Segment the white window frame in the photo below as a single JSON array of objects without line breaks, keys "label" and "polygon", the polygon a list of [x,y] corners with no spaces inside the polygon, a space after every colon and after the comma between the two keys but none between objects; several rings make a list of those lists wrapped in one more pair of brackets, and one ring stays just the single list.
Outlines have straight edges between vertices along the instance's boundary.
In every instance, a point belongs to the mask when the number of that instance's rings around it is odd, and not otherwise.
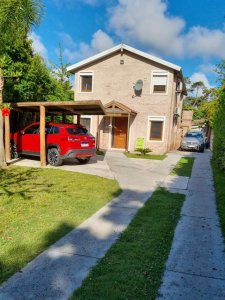
[{"label": "white window frame", "polygon": [[[94,90],[94,72],[92,71],[81,71],[79,72],[78,73],[78,93],[80,93],[84,94],[84,93],[88,94],[92,94]],[[92,76],[92,91],[88,92],[86,91],[82,91],[81,88],[82,81],[81,77],[84,76]]]},{"label": "white window frame", "polygon": [[[165,130],[166,117],[164,116],[149,116],[148,118],[148,122],[147,137],[146,141],[151,142],[162,143],[164,142]],[[163,122],[162,139],[160,140],[154,140],[150,139],[151,122],[152,121],[161,121]]]},{"label": "white window frame", "polygon": [[86,115],[82,115],[79,117],[84,118],[90,119],[90,133],[92,133],[92,116]]},{"label": "white window frame", "polygon": [[[150,83],[151,85],[150,90],[152,95],[168,95],[169,78],[169,73],[168,71],[154,70],[151,73],[151,83]],[[154,88],[153,84],[154,80],[154,75],[165,75],[167,76],[167,80],[166,91],[164,92],[154,92]]]}]

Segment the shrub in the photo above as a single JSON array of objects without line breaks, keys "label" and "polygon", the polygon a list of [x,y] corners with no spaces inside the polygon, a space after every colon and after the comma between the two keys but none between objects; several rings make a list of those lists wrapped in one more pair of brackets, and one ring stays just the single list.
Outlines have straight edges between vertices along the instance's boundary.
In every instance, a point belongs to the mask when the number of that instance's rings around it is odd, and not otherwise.
[{"label": "shrub", "polygon": [[148,148],[136,148],[135,150],[136,152],[140,152],[141,155],[145,155],[150,152],[151,152],[153,151]]},{"label": "shrub", "polygon": [[215,162],[221,170],[225,170],[225,87],[221,89],[219,97],[219,103],[216,112],[215,112],[213,125],[214,131],[213,152],[213,158]]}]

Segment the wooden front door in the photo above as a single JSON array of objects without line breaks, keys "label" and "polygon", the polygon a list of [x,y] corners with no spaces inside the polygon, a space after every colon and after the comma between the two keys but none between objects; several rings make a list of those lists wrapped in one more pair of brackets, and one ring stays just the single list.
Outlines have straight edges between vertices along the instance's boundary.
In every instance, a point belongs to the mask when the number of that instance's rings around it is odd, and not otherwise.
[{"label": "wooden front door", "polygon": [[113,117],[112,122],[112,148],[125,149],[126,149],[127,145],[127,134],[128,118],[126,117]]}]

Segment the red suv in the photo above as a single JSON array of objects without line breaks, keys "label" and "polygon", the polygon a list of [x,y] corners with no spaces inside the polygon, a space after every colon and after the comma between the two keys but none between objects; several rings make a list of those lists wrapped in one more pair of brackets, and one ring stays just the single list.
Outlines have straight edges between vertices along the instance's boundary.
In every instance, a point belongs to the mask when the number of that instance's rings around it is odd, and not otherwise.
[{"label": "red suv", "polygon": [[[80,125],[70,124],[46,123],[46,139],[47,159],[50,165],[57,166],[61,165],[64,159],[69,158],[76,158],[80,163],[84,163],[88,162],[91,157],[95,155],[96,150],[95,147],[95,139],[92,135],[88,133],[87,129]],[[22,130],[11,135],[11,156],[16,158],[20,154],[30,155],[35,156],[40,156],[40,123],[36,122],[26,127]]]}]

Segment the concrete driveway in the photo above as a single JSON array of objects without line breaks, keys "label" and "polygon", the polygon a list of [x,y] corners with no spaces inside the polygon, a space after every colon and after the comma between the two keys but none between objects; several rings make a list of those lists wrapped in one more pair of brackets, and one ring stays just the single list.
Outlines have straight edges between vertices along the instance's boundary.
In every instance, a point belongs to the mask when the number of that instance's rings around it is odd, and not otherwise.
[{"label": "concrete driveway", "polygon": [[[107,178],[110,179],[114,179],[114,175],[111,171],[106,161],[103,156],[99,155],[95,155],[97,156],[91,158],[89,162],[86,164],[79,164],[77,160],[73,159],[69,159],[65,160],[63,165],[58,167],[54,167],[47,164],[47,168],[55,168],[68,171],[77,172],[94,175]],[[38,168],[40,167],[40,163],[39,158],[36,158],[24,157],[13,163],[17,166],[36,167]]]}]

